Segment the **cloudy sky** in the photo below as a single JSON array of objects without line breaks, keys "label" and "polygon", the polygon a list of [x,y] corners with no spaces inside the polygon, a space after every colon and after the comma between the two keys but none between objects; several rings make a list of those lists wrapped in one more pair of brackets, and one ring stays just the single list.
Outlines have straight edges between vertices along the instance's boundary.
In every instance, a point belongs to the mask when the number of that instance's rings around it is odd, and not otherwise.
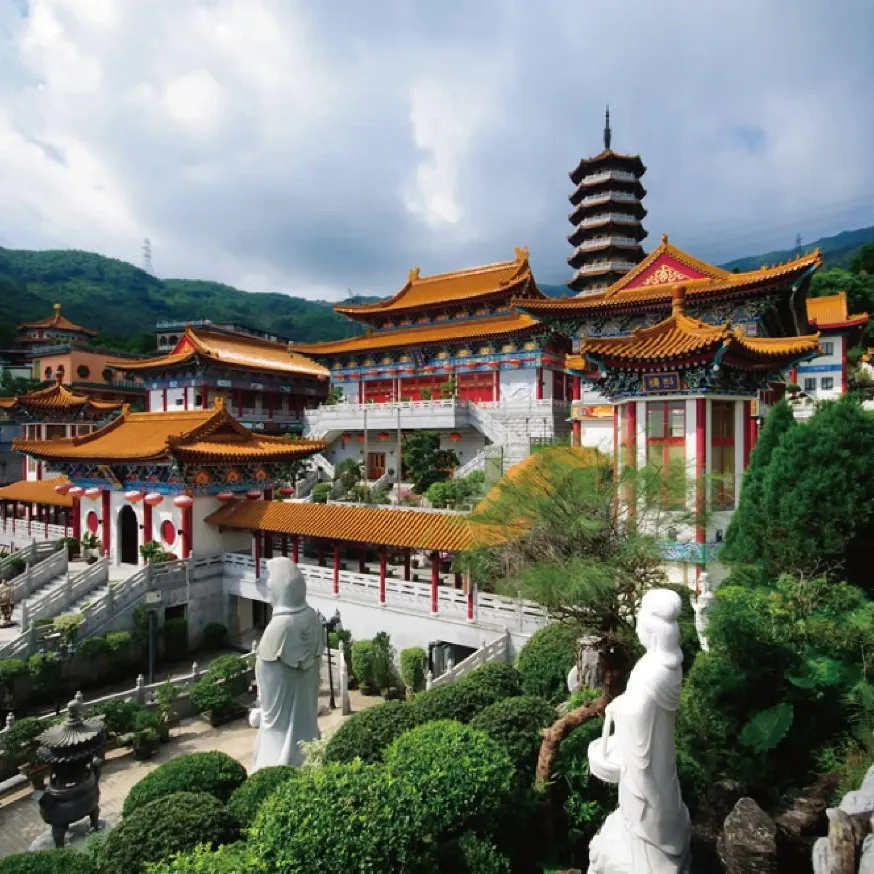
[{"label": "cloudy sky", "polygon": [[873,2],[859,0],[308,0],[0,0],[0,246],[87,249],[139,263],[143,237],[150,237],[158,275],[218,279],[250,290],[274,290],[314,298],[395,291],[415,264],[428,273],[510,258],[516,245],[529,245],[536,276],[544,283],[567,281],[569,171],[581,157],[600,151],[604,104],[610,102],[616,150],[640,153],[646,165],[649,246],[666,230],[674,242],[712,261],[747,255],[874,222]]}]

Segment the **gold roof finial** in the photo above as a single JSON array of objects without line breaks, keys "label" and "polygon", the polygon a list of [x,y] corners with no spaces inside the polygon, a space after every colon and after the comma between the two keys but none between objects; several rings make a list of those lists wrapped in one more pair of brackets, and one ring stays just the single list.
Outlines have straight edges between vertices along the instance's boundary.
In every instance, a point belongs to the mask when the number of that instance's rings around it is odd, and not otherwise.
[{"label": "gold roof finial", "polygon": [[409,273],[408,280],[411,283],[419,279],[420,271],[420,267],[415,267],[410,269]]},{"label": "gold roof finial", "polygon": [[55,303],[53,306],[54,312],[59,315],[61,311],[61,306],[63,306],[59,303]]},{"label": "gold roof finial", "polygon": [[225,400],[224,396],[220,395],[216,395],[214,399],[214,408],[217,410],[221,410],[225,409]]},{"label": "gold roof finial", "polygon": [[663,233],[661,239],[661,243],[665,246],[668,242],[668,235],[667,233]]},{"label": "gold roof finial", "polygon": [[59,369],[55,375],[55,382],[57,386],[61,386],[63,377],[63,371]]},{"label": "gold roof finial", "polygon": [[130,403],[124,403],[121,408],[121,413],[122,417],[126,417],[130,412]]},{"label": "gold roof finial", "polygon": [[517,261],[524,261],[528,259],[529,255],[529,250],[527,246],[522,247],[515,247],[515,256]]}]

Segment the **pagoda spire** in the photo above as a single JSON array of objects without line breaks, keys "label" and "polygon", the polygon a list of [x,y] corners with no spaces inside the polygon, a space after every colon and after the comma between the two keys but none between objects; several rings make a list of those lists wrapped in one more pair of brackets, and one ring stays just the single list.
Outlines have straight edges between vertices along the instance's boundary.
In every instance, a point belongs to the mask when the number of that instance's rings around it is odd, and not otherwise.
[{"label": "pagoda spire", "polygon": [[610,123],[610,119],[609,104],[607,104],[605,116],[604,139],[604,147],[605,151],[610,151],[611,147],[611,141],[612,133]]}]

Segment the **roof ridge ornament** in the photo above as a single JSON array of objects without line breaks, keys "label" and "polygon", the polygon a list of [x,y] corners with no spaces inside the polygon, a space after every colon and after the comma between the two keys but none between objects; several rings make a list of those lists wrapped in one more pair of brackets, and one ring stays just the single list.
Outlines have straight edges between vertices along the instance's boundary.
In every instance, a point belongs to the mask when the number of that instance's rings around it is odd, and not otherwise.
[{"label": "roof ridge ornament", "polygon": [[216,395],[214,398],[213,408],[217,410],[225,410],[225,400],[224,396],[220,395]]},{"label": "roof ridge ornament", "polygon": [[686,291],[686,286],[681,284],[675,286],[672,290],[672,316],[676,317],[685,315]]},{"label": "roof ridge ornament", "polygon": [[528,246],[518,247],[518,245],[515,249],[515,257],[517,261],[523,262],[528,260],[529,256],[529,250]]},{"label": "roof ridge ornament", "polygon": [[420,267],[417,266],[410,269],[408,276],[408,282],[412,283],[419,280],[420,276]]}]

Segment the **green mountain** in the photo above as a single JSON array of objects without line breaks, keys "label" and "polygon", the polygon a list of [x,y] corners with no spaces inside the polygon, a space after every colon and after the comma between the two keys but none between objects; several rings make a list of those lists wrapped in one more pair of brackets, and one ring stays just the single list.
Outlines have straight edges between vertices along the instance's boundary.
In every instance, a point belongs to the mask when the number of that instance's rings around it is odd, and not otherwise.
[{"label": "green mountain", "polygon": [[19,322],[49,317],[54,303],[61,303],[65,315],[76,323],[100,331],[96,344],[131,351],[153,352],[154,348],[154,329],[156,322],[207,319],[219,322],[234,322],[274,332],[290,339],[311,341],[344,338],[360,332],[360,327],[334,312],[332,302],[305,300],[278,293],[248,293],[218,282],[178,279],[161,280],[126,262],[83,251],[31,251],[0,248],[0,348],[9,345]]},{"label": "green mountain", "polygon": [[[801,247],[802,252],[818,248],[823,252],[823,269],[838,268],[847,268],[852,258],[864,244],[874,241],[874,226],[855,230],[844,231],[834,236],[822,238]],[[758,255],[737,259],[721,265],[724,269],[740,272],[759,269],[763,264],[775,264],[797,256],[798,250],[793,248],[773,251]],[[538,284],[539,289],[551,297],[562,297],[573,293],[564,285]]]}]

